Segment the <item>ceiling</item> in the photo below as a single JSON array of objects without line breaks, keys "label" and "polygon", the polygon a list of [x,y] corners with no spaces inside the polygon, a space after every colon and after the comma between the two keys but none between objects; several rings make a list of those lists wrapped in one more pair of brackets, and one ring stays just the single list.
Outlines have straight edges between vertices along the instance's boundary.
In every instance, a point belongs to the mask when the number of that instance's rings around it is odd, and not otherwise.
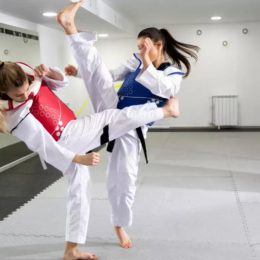
[{"label": "ceiling", "polygon": [[[211,23],[210,17],[214,15],[219,15],[223,17],[222,22],[241,22],[260,21],[260,0],[159,0],[133,0],[129,1],[119,0],[89,0],[85,2],[103,2],[113,8],[119,14],[127,19],[134,27],[159,25]],[[42,1],[28,0],[0,0],[0,12],[8,14],[40,24],[55,28],[59,28],[54,18],[46,18],[42,16],[42,12],[47,11],[58,11],[70,0],[46,0]],[[94,30],[100,33],[108,33],[113,36],[124,36],[130,32],[125,32],[116,25],[106,21],[99,14],[98,10],[94,13],[81,8],[77,16],[77,23],[80,30]]]},{"label": "ceiling", "polygon": [[[30,21],[35,23],[44,25],[56,29],[60,29],[60,27],[57,23],[55,18],[49,18],[42,15],[43,12],[53,11],[57,11],[61,10],[64,6],[70,2],[69,0],[45,0],[41,1],[35,0],[0,0],[0,12],[7,14]],[[81,8],[78,13],[76,18],[77,24],[80,30],[91,30],[96,31],[100,33],[109,33],[113,35],[122,34],[123,32],[116,27],[107,22],[90,12],[87,12],[85,9]],[[8,24],[8,21],[5,22]]]},{"label": "ceiling", "polygon": [[223,22],[235,22],[256,21],[260,21],[260,0],[159,0],[133,0],[129,1],[115,0],[106,0],[107,3],[116,9],[125,14],[137,24],[142,25],[148,25],[152,23],[161,24],[182,24],[207,23],[211,22],[210,17],[214,15],[219,15],[223,17]]}]

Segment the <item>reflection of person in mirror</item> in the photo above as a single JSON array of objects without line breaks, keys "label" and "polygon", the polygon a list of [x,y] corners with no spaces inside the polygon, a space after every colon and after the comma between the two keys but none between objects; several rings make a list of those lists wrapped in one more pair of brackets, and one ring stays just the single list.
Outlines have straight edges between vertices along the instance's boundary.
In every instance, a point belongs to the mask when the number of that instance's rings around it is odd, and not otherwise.
[{"label": "reflection of person in mirror", "polygon": [[[143,30],[139,33],[137,41],[139,52],[131,59],[117,69],[109,72],[100,57],[94,45],[96,38],[95,33],[78,32],[74,19],[76,13],[82,2],[81,0],[80,3],[68,5],[58,16],[58,20],[67,35],[73,54],[79,69],[71,65],[65,68],[67,75],[76,76],[80,76],[83,80],[86,86],[95,111],[99,112],[105,109],[116,107],[121,109],[127,107],[138,104],[143,104],[149,102],[153,103],[160,107],[172,96],[176,96],[180,88],[182,78],[188,76],[190,71],[190,63],[186,56],[190,56],[196,60],[197,56],[196,52],[199,48],[196,46],[176,41],[166,29],[148,28]],[[111,219],[120,243],[123,248],[131,248],[132,242],[124,228],[132,225],[133,215],[132,209],[135,197],[138,168],[140,157],[141,145],[146,155],[145,141],[144,141],[148,127],[145,125],[140,128],[130,131],[126,134],[108,145],[108,149],[111,153],[109,157],[109,161],[107,171],[107,182],[108,196],[112,211]],[[112,81],[124,81],[117,94],[113,87]],[[186,69],[186,74],[181,69],[183,64]]]},{"label": "reflection of person in mirror", "polygon": [[90,208],[90,178],[87,165],[98,165],[100,158],[98,153],[85,153],[97,147],[117,138],[137,127],[167,117],[173,117],[176,112],[175,100],[171,99],[164,107],[158,108],[152,104],[141,105],[121,110],[117,109],[109,109],[99,113],[77,119],[74,114],[52,91],[67,85],[67,79],[58,68],[50,68],[44,65],[37,66],[34,70],[24,63],[0,62],[0,104],[2,132],[9,132],[23,141],[33,151],[39,153],[43,159],[61,171],[68,180],[68,195],[67,212],[65,260],[78,259],[98,259],[94,253],[82,252],[77,247],[77,243],[85,243],[88,225]]}]

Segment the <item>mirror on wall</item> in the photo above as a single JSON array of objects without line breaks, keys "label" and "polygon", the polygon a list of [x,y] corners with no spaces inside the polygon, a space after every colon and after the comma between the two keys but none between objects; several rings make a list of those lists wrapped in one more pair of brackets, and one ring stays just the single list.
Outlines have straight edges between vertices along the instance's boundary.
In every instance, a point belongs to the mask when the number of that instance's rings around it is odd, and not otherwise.
[{"label": "mirror on wall", "polygon": [[[0,23],[0,61],[21,61],[29,64],[34,67],[40,63],[40,52],[38,32],[30,31]],[[20,141],[12,136],[8,135],[0,134],[0,149],[9,145],[10,145]]]}]

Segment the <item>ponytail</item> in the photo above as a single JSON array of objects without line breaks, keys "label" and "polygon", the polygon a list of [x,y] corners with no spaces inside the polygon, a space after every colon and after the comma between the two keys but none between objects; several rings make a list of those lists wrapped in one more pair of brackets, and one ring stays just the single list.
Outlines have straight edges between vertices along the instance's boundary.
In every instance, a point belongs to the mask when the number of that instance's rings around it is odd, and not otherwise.
[{"label": "ponytail", "polygon": [[179,69],[182,69],[182,65],[184,65],[186,69],[186,75],[183,77],[187,77],[190,74],[191,66],[190,62],[186,56],[184,55],[186,54],[190,57],[197,61],[198,59],[196,52],[198,52],[200,48],[197,46],[180,42],[174,39],[172,35],[165,29],[159,29],[152,27],[153,28],[148,28],[143,30],[139,33],[138,38],[141,37],[147,37],[154,41],[155,42],[162,41],[163,45],[163,52],[167,53],[167,54],[174,64],[176,64]]}]

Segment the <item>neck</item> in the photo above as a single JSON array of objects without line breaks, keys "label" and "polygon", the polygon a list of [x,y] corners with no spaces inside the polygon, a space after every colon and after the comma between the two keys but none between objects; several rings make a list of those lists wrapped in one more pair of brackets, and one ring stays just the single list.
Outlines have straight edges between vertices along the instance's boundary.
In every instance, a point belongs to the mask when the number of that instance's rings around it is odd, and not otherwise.
[{"label": "neck", "polygon": [[153,63],[154,67],[157,68],[163,63],[166,62],[166,59],[164,55],[161,55],[157,58],[159,59],[156,59]]}]

